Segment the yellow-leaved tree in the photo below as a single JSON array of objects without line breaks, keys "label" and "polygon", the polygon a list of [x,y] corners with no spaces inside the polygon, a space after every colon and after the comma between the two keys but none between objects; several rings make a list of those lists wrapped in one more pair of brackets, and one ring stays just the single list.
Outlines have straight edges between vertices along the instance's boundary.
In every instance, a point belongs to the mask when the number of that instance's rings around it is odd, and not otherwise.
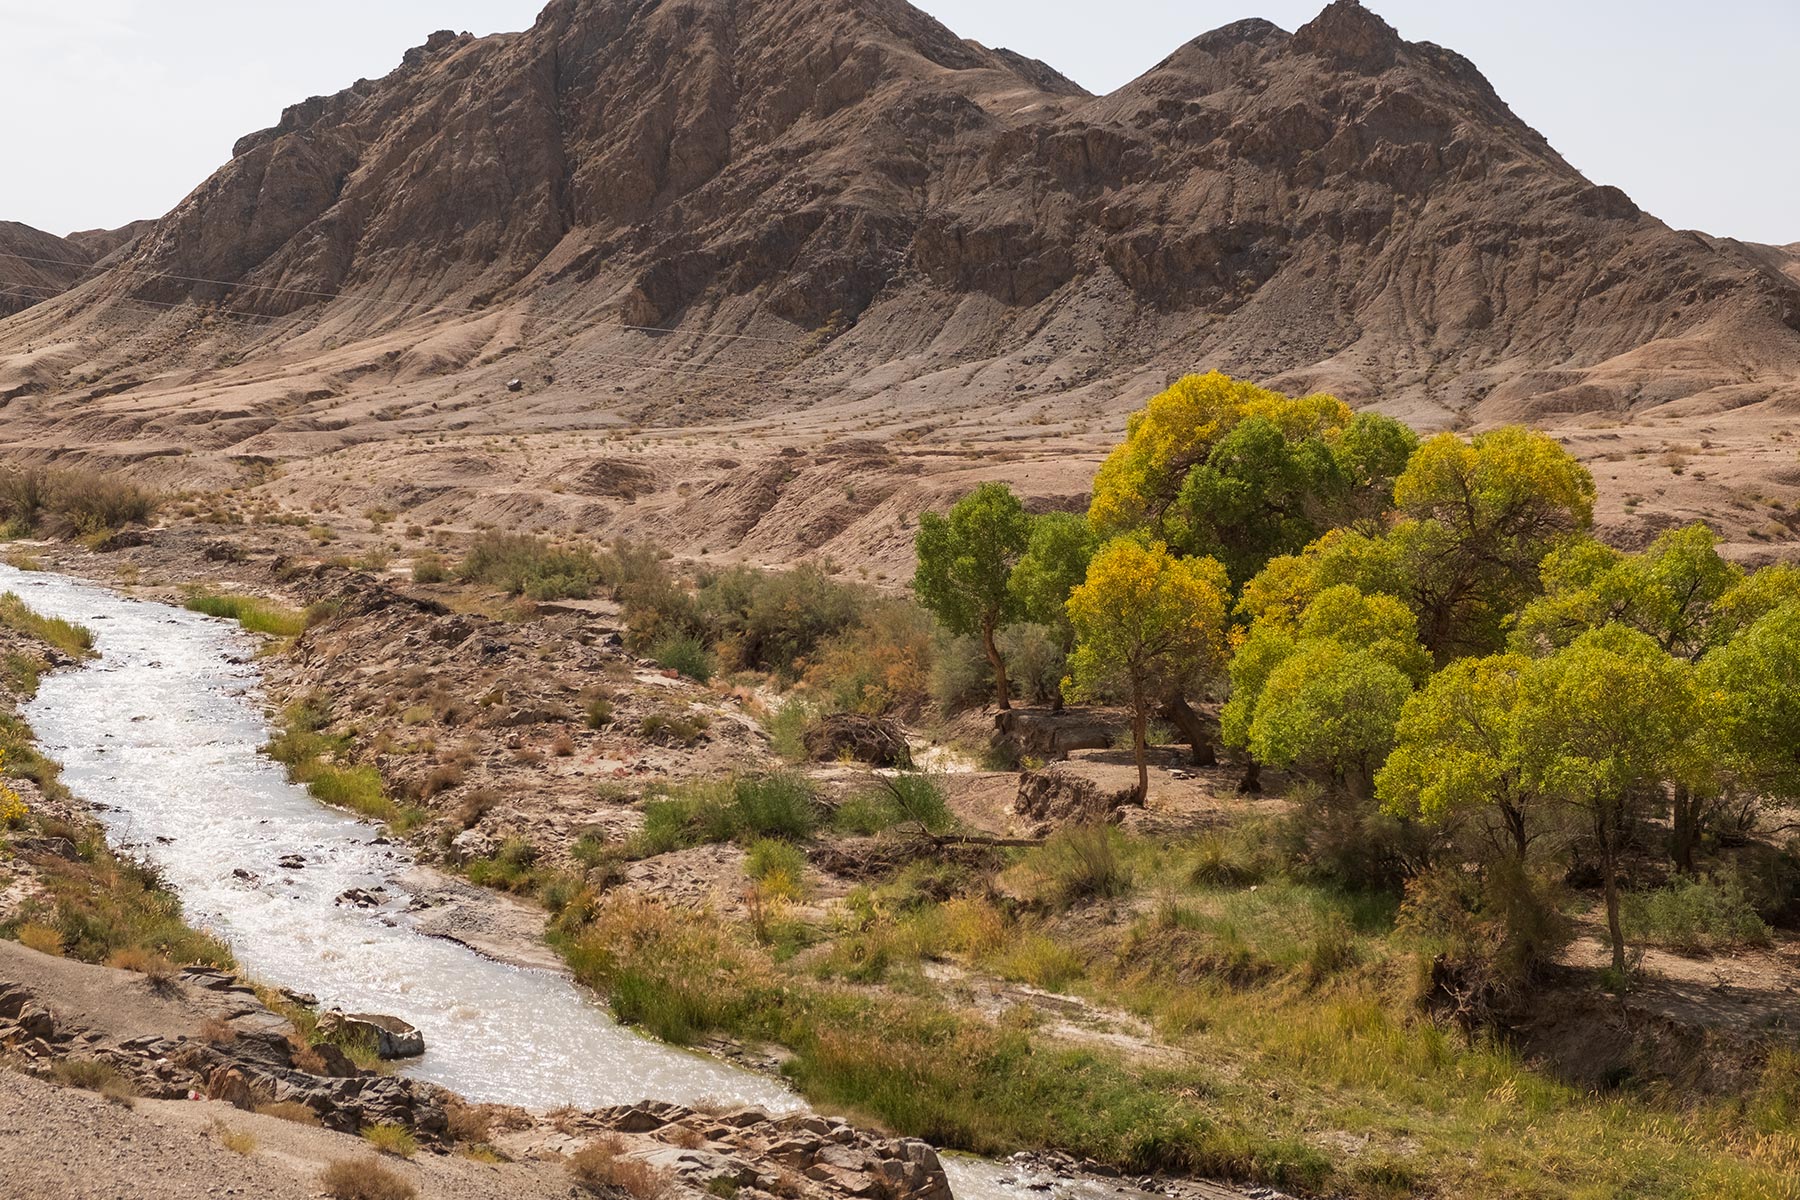
[{"label": "yellow-leaved tree", "polygon": [[1212,558],[1177,558],[1160,542],[1145,543],[1129,538],[1117,538],[1103,546],[1090,562],[1085,582],[1072,592],[1066,606],[1076,643],[1064,689],[1072,701],[1121,694],[1131,702],[1139,803],[1148,795],[1146,736],[1150,706],[1165,696],[1196,688],[1223,669],[1229,585],[1224,568]]}]

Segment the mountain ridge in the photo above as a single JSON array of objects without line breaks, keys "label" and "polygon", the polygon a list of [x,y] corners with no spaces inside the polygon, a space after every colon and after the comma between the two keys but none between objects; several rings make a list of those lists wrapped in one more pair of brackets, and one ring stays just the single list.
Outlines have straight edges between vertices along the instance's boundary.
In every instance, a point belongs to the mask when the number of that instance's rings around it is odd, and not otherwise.
[{"label": "mountain ridge", "polygon": [[1331,390],[1434,430],[1522,420],[1579,426],[1778,413],[1800,405],[1800,282],[1777,250],[1671,230],[1614,188],[1591,183],[1513,112],[1463,55],[1402,36],[1354,0],[1338,0],[1293,34],[1252,19],[1200,35],[1112,94],[1091,97],[1047,66],[964,39],[901,0],[554,0],[529,30],[485,38],[438,32],[386,76],[292,106],[91,281],[0,324],[0,437],[28,450],[65,441],[116,458],[201,450],[200,470],[234,459],[282,461],[437,431],[778,430],[825,423],[892,446],[1024,442],[1023,422],[1079,459],[1076,430],[1121,417],[1172,374],[1215,367],[1291,390]]}]

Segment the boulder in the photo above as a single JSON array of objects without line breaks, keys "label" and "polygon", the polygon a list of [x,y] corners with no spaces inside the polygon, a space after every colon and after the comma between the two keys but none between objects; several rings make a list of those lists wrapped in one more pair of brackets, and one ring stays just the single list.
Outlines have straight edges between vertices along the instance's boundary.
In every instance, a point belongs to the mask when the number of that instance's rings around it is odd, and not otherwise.
[{"label": "boulder", "polygon": [[373,1043],[380,1058],[387,1060],[421,1056],[425,1051],[424,1038],[418,1029],[400,1018],[377,1014],[346,1013],[333,1009],[321,1014],[317,1028],[322,1039],[341,1042],[346,1039],[368,1040]]},{"label": "boulder", "polygon": [[904,768],[912,766],[910,750],[902,728],[893,720],[848,713],[838,713],[825,716],[806,730],[803,741],[808,757],[815,761],[827,762],[849,760],[884,767]]},{"label": "boulder", "polygon": [[1065,761],[1053,763],[1039,770],[1022,772],[1014,808],[1019,816],[1041,824],[1057,824],[1111,822],[1118,818],[1120,808],[1138,805],[1135,769],[1090,763]]},{"label": "boulder", "polygon": [[1129,729],[1129,715],[1121,710],[1078,708],[1056,711],[1040,708],[1014,708],[996,713],[993,743],[996,748],[1006,751],[1013,762],[1028,758],[1044,761],[1065,760],[1074,750],[1103,749],[1113,746]]}]

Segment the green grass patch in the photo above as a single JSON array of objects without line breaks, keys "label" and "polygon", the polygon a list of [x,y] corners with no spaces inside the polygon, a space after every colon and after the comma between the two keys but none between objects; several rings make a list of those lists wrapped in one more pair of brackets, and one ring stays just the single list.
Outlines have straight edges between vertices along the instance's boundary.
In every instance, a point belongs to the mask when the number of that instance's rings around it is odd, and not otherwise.
[{"label": "green grass patch", "polygon": [[754,837],[797,839],[808,837],[819,825],[819,807],[811,786],[804,776],[785,772],[766,775],[747,775],[686,785],[644,803],[645,825],[628,850],[635,857],[648,857],[691,846]]},{"label": "green grass patch", "polygon": [[34,638],[75,657],[87,657],[93,653],[94,637],[92,631],[83,626],[58,618],[44,616],[31,609],[17,593],[7,592],[0,595],[0,624],[21,634]]},{"label": "green grass patch", "polygon": [[201,589],[189,591],[185,601],[185,608],[210,616],[237,621],[247,631],[283,638],[296,637],[308,627],[308,615],[304,610],[296,609],[254,596],[216,593]]}]

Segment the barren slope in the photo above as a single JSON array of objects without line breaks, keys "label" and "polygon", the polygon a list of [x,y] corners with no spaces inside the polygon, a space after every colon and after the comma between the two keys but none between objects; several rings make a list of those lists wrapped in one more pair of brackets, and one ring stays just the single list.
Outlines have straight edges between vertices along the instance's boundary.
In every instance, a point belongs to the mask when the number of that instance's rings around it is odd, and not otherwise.
[{"label": "barren slope", "polygon": [[[895,565],[905,557],[904,513],[975,478],[1002,475],[1053,503],[1077,503],[1095,455],[1133,407],[1174,373],[1215,366],[1294,389],[1326,388],[1434,429],[1529,418],[1562,431],[1588,457],[1621,463],[1601,511],[1626,538],[1698,510],[1742,538],[1772,539],[1800,479],[1771,437],[1800,399],[1800,296],[1791,253],[1670,230],[1613,188],[1593,186],[1512,113],[1468,60],[1432,44],[1408,43],[1352,0],[1340,0],[1294,35],[1253,19],[1205,34],[1114,95],[1091,98],[1046,66],[964,41],[900,0],[556,0],[528,32],[477,39],[438,33],[388,76],[292,107],[91,283],[0,325],[0,441],[40,455],[75,447],[190,481],[237,481],[243,464],[284,462],[295,501],[407,508],[438,518],[647,531],[691,552],[737,549],[769,561],[816,551]],[[1673,473],[1663,456],[1720,450],[1728,470]],[[832,436],[857,441],[833,457],[815,453]]]}]

